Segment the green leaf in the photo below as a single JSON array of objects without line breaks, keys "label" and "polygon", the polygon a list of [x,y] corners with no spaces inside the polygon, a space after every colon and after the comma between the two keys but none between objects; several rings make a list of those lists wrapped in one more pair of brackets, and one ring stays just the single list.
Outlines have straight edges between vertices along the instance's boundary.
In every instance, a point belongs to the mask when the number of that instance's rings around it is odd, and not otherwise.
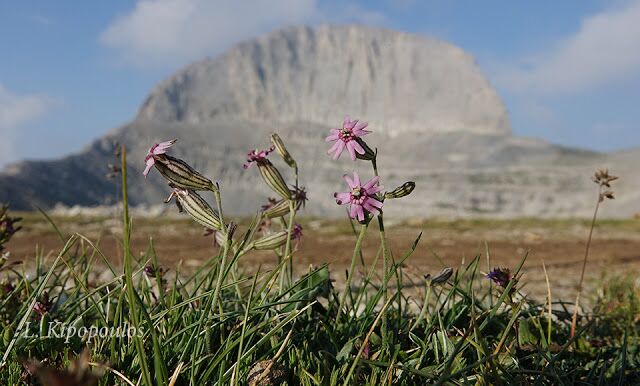
[{"label": "green leaf", "polygon": [[346,343],[338,353],[336,357],[336,359],[340,362],[344,361],[348,359],[353,348],[354,343],[355,339],[351,339]]}]

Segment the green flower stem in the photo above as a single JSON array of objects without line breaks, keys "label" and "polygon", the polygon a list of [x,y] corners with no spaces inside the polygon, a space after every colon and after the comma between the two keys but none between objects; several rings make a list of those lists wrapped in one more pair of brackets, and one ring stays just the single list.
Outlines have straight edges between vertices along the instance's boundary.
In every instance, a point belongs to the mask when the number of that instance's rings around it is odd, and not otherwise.
[{"label": "green flower stem", "polygon": [[351,264],[350,268],[347,274],[347,278],[345,283],[345,287],[342,293],[339,301],[338,310],[338,317],[342,311],[344,305],[346,300],[347,293],[349,292],[353,275],[355,268],[356,262],[362,247],[362,243],[366,234],[368,227],[368,223],[361,225],[360,231],[354,248]]},{"label": "green flower stem", "polygon": [[[121,154],[121,165],[123,212],[123,232],[124,266],[124,277],[128,301],[130,309],[130,319],[132,324],[136,330],[140,330],[140,322],[133,280],[132,256],[130,246],[130,239],[131,233],[128,203],[126,147],[122,145]],[[140,362],[141,375],[143,383],[149,386],[153,385],[149,366],[143,341],[137,334],[133,339]]]},{"label": "green flower stem", "polygon": [[[202,330],[206,319],[211,311],[216,309],[222,285],[225,279],[225,275],[227,258],[231,242],[231,235],[224,221],[222,210],[221,197],[219,188],[216,186],[212,190],[214,194],[219,215],[220,213],[221,230],[225,236],[225,241],[220,259],[217,278],[215,284],[214,292],[211,297],[207,300],[204,311],[201,316],[198,322],[199,329]],[[201,346],[198,345],[195,349],[191,351],[191,359],[193,363],[196,363],[201,351]],[[197,373],[199,366],[193,366],[191,369],[191,374],[192,378]],[[194,338],[192,335],[187,345],[190,347]],[[220,305],[219,311],[221,319],[223,316],[223,310]],[[182,356],[179,360],[182,361]]]},{"label": "green flower stem", "polygon": [[422,321],[426,315],[428,310],[428,306],[429,304],[432,291],[432,287],[430,279],[429,281],[426,281],[426,283],[427,289],[423,306],[420,313],[418,317],[409,331],[413,331]]},{"label": "green flower stem", "polygon": [[[387,245],[386,240],[383,216],[382,210],[377,218],[379,227],[380,240],[383,253],[383,277],[386,278],[389,272],[389,267],[391,255]],[[388,280],[385,279],[383,282],[383,299],[384,303],[387,303],[388,297]],[[373,168],[374,174],[377,178],[379,175],[377,164],[377,149],[376,151],[376,155],[371,161],[372,166]],[[387,327],[387,319],[385,316],[382,321],[381,327],[381,331],[383,338],[386,337]],[[386,343],[386,339],[382,339]]]},{"label": "green flower stem", "polygon": [[292,275],[293,268],[292,261],[291,240],[295,219],[296,210],[295,209],[295,200],[289,200],[289,205],[290,209],[289,214],[289,218],[287,228],[287,238],[285,246],[284,253],[283,263],[280,274],[279,283],[279,294],[282,294],[285,286],[285,278],[288,277],[289,284],[293,282],[293,273]]},{"label": "green flower stem", "polygon": [[[212,189],[214,194],[217,208],[218,212],[220,216],[221,228],[223,231],[226,239],[223,247],[223,251],[220,262],[218,277],[216,281],[216,285],[214,291],[212,302],[210,309],[215,310],[219,295],[222,284],[225,278],[226,261],[231,242],[231,236],[229,230],[226,225],[224,219],[222,210],[221,197],[219,187],[216,186],[216,189]],[[222,316],[222,309],[221,311],[221,318]]]},{"label": "green flower stem", "polygon": [[[388,298],[388,282],[387,278],[389,273],[389,252],[387,247],[386,240],[383,217],[382,213],[377,217],[378,221],[380,238],[381,245],[383,252],[383,272],[384,270],[383,279],[383,300],[386,305]],[[382,319],[381,330],[382,335],[384,344],[387,345],[387,318],[385,315]]]},{"label": "green flower stem", "polygon": [[570,337],[573,338],[575,334],[577,323],[577,316],[579,308],[581,294],[583,289],[583,283],[586,269],[586,265],[588,260],[593,234],[597,219],[599,208],[602,201],[602,185],[600,185],[598,191],[598,196],[590,228],[585,251],[584,258],[582,266],[580,279],[578,287],[578,291],[575,302],[574,307],[574,311],[572,316],[572,320],[570,333]]}]

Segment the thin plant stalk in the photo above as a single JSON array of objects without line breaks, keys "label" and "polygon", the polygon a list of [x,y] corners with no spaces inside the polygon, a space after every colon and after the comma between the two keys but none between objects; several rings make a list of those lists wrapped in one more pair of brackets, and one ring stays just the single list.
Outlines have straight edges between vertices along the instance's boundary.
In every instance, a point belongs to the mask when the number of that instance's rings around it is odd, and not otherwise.
[{"label": "thin plant stalk", "polygon": [[368,227],[368,223],[361,225],[360,231],[354,248],[351,264],[346,278],[345,287],[342,293],[339,301],[338,310],[338,317],[342,311],[343,307],[345,303],[347,294],[350,290],[351,283],[357,260],[362,247],[362,243],[366,234]]},{"label": "thin plant stalk", "polygon": [[577,316],[579,308],[579,304],[583,288],[583,284],[586,268],[587,261],[589,256],[593,233],[595,226],[600,205],[602,201],[602,186],[600,186],[598,192],[598,197],[594,212],[588,237],[586,245],[582,268],[578,288],[578,292],[576,298],[572,320],[570,333],[570,337],[573,338],[575,334],[577,322]]},{"label": "thin plant stalk", "polygon": [[[379,226],[380,241],[383,253],[383,277],[386,278],[389,270],[389,265],[391,256],[386,241],[385,229],[384,226],[383,213],[381,212],[377,218]],[[388,280],[384,280],[382,284],[383,286],[383,300],[385,304],[388,299]],[[377,164],[377,149],[376,154],[371,161],[372,166],[375,176],[378,177],[379,175]],[[386,337],[387,327],[387,321],[385,316],[382,321],[381,328],[382,337]],[[386,345],[386,339],[383,339]],[[399,286],[399,279],[398,284]]]},{"label": "thin plant stalk", "polygon": [[[220,218],[221,228],[225,233],[226,240],[224,245],[219,268],[218,276],[215,287],[213,296],[211,309],[215,311],[216,303],[217,303],[221,287],[225,277],[226,261],[230,246],[231,242],[231,236],[230,231],[225,224],[222,209],[221,196],[219,187],[216,186],[216,189],[213,191],[217,208]],[[222,310],[221,312],[221,318],[222,316]]]},{"label": "thin plant stalk", "polygon": [[418,317],[409,331],[413,331],[422,321],[426,315],[428,311],[428,308],[430,300],[432,289],[431,281],[430,280],[426,282],[427,289],[422,309]]},{"label": "thin plant stalk", "polygon": [[[128,206],[127,181],[127,171],[126,148],[123,144],[121,151],[121,164],[123,212],[123,232],[124,266],[124,276],[127,293],[127,297],[130,309],[130,317],[132,324],[136,330],[140,330],[139,314],[137,310],[137,301],[134,286],[133,279],[132,256],[130,248],[130,220]],[[134,342],[139,358],[141,374],[144,384],[152,386],[151,374],[149,370],[145,348],[141,338],[136,334],[133,338]]]},{"label": "thin plant stalk", "polygon": [[551,288],[549,280],[549,277],[547,273],[546,266],[543,259],[542,264],[543,270],[545,275],[545,279],[547,288],[548,306],[548,311],[547,334],[547,346],[551,346],[551,340],[552,318],[552,301]]},{"label": "thin plant stalk", "polygon": [[[383,288],[383,299],[384,303],[387,303],[388,297],[388,280],[386,279],[389,273],[389,252],[386,244],[386,240],[384,224],[383,217],[381,213],[377,218],[379,227],[380,240],[383,253],[383,276],[385,279],[382,284]],[[381,328],[381,332],[383,337],[385,337],[384,341],[386,346],[387,321],[387,317],[383,317]]]},{"label": "thin plant stalk", "polygon": [[289,275],[288,276],[289,284],[293,282],[293,266],[292,262],[291,239],[295,220],[296,208],[295,209],[296,204],[294,200],[289,200],[289,218],[287,226],[287,237],[285,245],[283,262],[284,264],[280,273],[279,284],[279,291],[280,295],[284,290],[285,284],[285,276]]}]

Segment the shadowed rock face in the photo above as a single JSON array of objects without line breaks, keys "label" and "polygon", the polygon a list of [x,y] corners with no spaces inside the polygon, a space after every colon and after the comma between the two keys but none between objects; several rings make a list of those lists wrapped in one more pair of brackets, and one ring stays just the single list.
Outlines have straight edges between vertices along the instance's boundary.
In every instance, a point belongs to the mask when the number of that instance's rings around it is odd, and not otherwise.
[{"label": "shadowed rock face", "polygon": [[[116,183],[105,178],[107,163],[114,163],[113,142],[126,143],[129,152],[130,200],[133,204],[161,204],[169,189],[155,171],[146,180],[142,177],[143,159],[151,143],[172,138],[180,138],[171,152],[222,184],[225,213],[253,214],[271,193],[262,183],[256,170],[241,168],[248,149],[268,147],[268,135],[277,130],[301,165],[301,184],[309,188],[308,214],[335,216],[344,213],[333,201],[332,192],[343,189],[342,173],[356,169],[367,179],[370,167],[361,161],[353,163],[345,153],[339,161],[330,161],[324,139],[329,128],[339,126],[345,113],[368,119],[373,133],[366,137],[367,142],[380,150],[380,167],[384,185],[391,189],[409,179],[418,184],[410,198],[388,202],[388,214],[406,216],[586,216],[592,210],[594,190],[589,178],[597,165],[620,169],[619,196],[626,194],[625,205],[606,205],[605,216],[628,216],[640,210],[635,173],[625,165],[640,158],[634,151],[610,155],[561,148],[542,141],[512,137],[505,108],[475,64],[472,57],[456,47],[437,40],[388,30],[356,26],[323,26],[316,29],[289,28],[237,45],[221,56],[193,64],[160,83],[143,104],[136,119],[104,136],[80,153],[53,161],[25,162],[8,167],[0,176],[0,201],[9,201],[14,208],[27,209],[33,204],[49,208],[57,203],[91,205],[116,203]],[[273,154],[273,160],[292,182],[290,170]]]}]

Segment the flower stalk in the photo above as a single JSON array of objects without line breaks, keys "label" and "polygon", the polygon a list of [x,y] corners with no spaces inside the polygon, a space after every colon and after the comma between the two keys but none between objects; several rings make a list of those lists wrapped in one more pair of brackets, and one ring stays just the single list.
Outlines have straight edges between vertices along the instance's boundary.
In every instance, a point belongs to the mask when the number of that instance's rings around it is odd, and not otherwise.
[{"label": "flower stalk", "polygon": [[597,199],[586,244],[585,251],[578,288],[571,325],[570,336],[572,338],[574,337],[577,325],[577,318],[583,285],[587,262],[590,252],[590,248],[600,206],[606,199],[614,199],[614,193],[611,189],[611,183],[619,178],[609,174],[608,169],[601,169],[596,171],[596,172],[592,179],[598,186],[598,192]]},{"label": "flower stalk", "polygon": [[338,313],[337,317],[339,317],[341,312],[343,312],[343,308],[345,303],[347,294],[351,285],[352,280],[355,267],[358,257],[362,248],[362,244],[368,228],[369,223],[361,224],[360,230],[356,242],[353,253],[350,267],[348,271],[344,289],[340,297],[338,308]]}]

